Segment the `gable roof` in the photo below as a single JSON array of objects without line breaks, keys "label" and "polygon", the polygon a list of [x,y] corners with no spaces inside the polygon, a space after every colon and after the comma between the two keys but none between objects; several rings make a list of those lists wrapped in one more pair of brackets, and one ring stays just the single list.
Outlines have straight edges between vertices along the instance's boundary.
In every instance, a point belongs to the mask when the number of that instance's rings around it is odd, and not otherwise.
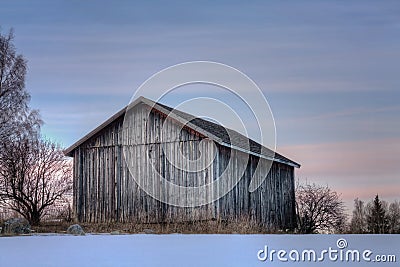
[{"label": "gable roof", "polygon": [[299,168],[301,165],[263,146],[257,142],[241,134],[236,131],[204,119],[196,117],[192,115],[151,100],[141,96],[133,102],[116,113],[103,123],[90,132],[65,150],[64,153],[67,156],[72,156],[72,152],[79,146],[101,131],[104,128],[122,116],[124,116],[127,108],[131,108],[141,103],[145,104],[183,124],[195,131],[207,137],[221,145],[263,158],[283,163],[295,167]]}]

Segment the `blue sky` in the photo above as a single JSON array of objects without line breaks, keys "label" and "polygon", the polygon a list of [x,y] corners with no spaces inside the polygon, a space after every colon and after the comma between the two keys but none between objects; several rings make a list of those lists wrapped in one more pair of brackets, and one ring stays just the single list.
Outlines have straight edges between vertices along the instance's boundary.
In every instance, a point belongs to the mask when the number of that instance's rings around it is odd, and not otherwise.
[{"label": "blue sky", "polygon": [[[133,93],[148,77],[165,68],[178,63],[195,60],[210,60],[230,65],[242,71],[256,82],[268,100],[276,121],[278,151],[303,164],[297,172],[298,178],[330,185],[339,192],[350,206],[355,196],[369,201],[377,192],[386,200],[400,199],[400,122],[400,67],[400,3],[396,1],[256,1],[249,4],[242,1],[200,1],[192,3],[187,1],[149,2],[123,1],[16,1],[3,2],[0,9],[0,23],[3,33],[13,26],[15,32],[15,43],[18,51],[26,57],[29,68],[26,86],[32,97],[31,106],[39,109],[45,122],[44,133],[67,147],[128,103]],[[174,105],[192,93],[189,89],[180,91],[179,97],[170,97],[166,104]]]}]

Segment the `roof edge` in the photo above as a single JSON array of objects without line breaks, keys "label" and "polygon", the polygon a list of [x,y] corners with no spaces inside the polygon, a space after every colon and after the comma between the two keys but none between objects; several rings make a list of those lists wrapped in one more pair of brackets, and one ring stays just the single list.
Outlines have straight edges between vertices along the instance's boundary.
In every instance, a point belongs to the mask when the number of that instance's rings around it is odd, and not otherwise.
[{"label": "roof edge", "polygon": [[73,157],[72,156],[72,151],[80,145],[87,141],[88,140],[109,124],[114,121],[125,113],[126,109],[126,107],[124,107],[124,108],[120,110],[105,121],[97,127],[95,128],[83,137],[74,143],[63,151],[65,156]]},{"label": "roof edge", "polygon": [[[285,161],[275,157],[269,157],[252,151],[248,151],[242,148],[229,144],[224,143],[220,138],[214,135],[209,132],[204,130],[190,122],[188,122],[184,119],[155,102],[142,96],[140,96],[134,101],[120,110],[80,139],[67,148],[63,151],[65,156],[73,157],[72,152],[79,146],[94,136],[104,128],[111,123],[121,116],[125,114],[127,109],[135,106],[140,103],[143,103],[153,108],[156,107],[157,110],[163,113],[168,114],[168,116],[176,120],[180,123],[185,124],[189,127],[203,135],[208,137],[221,145],[253,155],[262,158],[282,163],[298,168],[300,168],[301,165],[289,159]],[[275,155],[277,153],[274,151]]]}]

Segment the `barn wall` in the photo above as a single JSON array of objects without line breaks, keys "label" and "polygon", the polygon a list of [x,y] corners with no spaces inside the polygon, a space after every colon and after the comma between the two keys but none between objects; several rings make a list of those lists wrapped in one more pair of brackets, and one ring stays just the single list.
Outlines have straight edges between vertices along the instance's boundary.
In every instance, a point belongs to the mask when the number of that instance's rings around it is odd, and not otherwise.
[{"label": "barn wall", "polygon": [[[223,197],[211,204],[196,208],[184,208],[167,205],[149,196],[134,182],[124,161],[122,144],[126,145],[132,156],[129,160],[134,160],[139,172],[148,178],[156,174],[144,168],[140,169],[147,157],[143,157],[144,153],[150,153],[155,169],[165,178],[177,184],[191,187],[209,183],[211,179],[216,179],[224,170],[230,175],[237,175],[241,170],[234,164],[231,168],[226,170],[229,157],[237,164],[247,158],[246,154],[220,146],[215,146],[209,141],[199,142],[205,138],[187,129],[181,130],[173,120],[166,120],[162,114],[152,113],[148,120],[145,109],[138,107],[131,119],[127,128],[122,130],[123,116],[119,118],[73,151],[74,161],[74,206],[78,221],[87,222],[130,221],[152,222],[198,220],[216,218],[229,219],[247,216],[267,226],[281,228],[291,228],[294,224],[294,168],[280,163],[274,163],[268,176],[260,187],[252,193],[248,193],[248,186],[259,158],[250,155],[249,162],[242,178],[233,190]],[[166,160],[166,155],[170,158],[178,157],[173,150],[167,147],[174,143],[178,144],[184,154],[191,159],[197,159],[200,150],[206,157],[211,157],[215,151],[217,155],[216,160],[203,171],[196,173],[185,172],[173,166]],[[168,139],[171,144],[163,144],[159,142],[165,134],[169,134]],[[124,140],[126,131],[130,131],[131,140]],[[161,132],[164,122],[167,132]],[[260,164],[269,165],[264,160],[260,160]],[[162,190],[161,187],[153,190]],[[164,145],[168,149],[163,150]]]},{"label": "barn wall", "polygon": [[[223,218],[227,218],[231,217],[238,218],[249,216],[253,219],[270,228],[293,229],[296,223],[295,213],[294,172],[294,167],[273,161],[272,167],[270,161],[253,156],[245,156],[243,152],[232,151],[233,157],[239,159],[248,157],[248,164],[243,176],[235,187],[225,196],[217,201],[218,211],[219,216]],[[224,166],[228,165],[229,157],[229,148],[220,146],[220,166]],[[252,194],[248,190],[251,179],[261,179],[267,176],[259,187]],[[238,169],[234,167],[230,172],[235,176],[239,173]],[[254,173],[257,166],[266,171]],[[266,173],[269,167],[270,169],[268,176]]]}]

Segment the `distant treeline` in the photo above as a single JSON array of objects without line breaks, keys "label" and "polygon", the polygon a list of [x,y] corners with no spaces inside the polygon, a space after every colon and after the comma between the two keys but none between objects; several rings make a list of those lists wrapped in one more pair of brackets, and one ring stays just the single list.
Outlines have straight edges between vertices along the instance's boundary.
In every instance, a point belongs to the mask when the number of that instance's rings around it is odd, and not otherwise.
[{"label": "distant treeline", "polygon": [[391,203],[380,200],[378,195],[366,204],[361,200],[357,198],[354,202],[354,209],[351,216],[347,216],[344,203],[339,194],[327,186],[306,183],[302,184],[298,183],[296,187],[296,201],[297,227],[296,232],[304,234],[319,233],[348,233],[361,234],[365,233],[374,234],[396,234],[400,233],[400,201],[395,201]]},{"label": "distant treeline", "polygon": [[366,204],[358,198],[354,200],[354,208],[349,228],[349,233],[356,233],[363,234],[361,233],[382,234],[400,234],[400,201],[395,201],[391,203],[385,202],[387,201],[380,200],[378,195],[376,195],[375,198]]}]

